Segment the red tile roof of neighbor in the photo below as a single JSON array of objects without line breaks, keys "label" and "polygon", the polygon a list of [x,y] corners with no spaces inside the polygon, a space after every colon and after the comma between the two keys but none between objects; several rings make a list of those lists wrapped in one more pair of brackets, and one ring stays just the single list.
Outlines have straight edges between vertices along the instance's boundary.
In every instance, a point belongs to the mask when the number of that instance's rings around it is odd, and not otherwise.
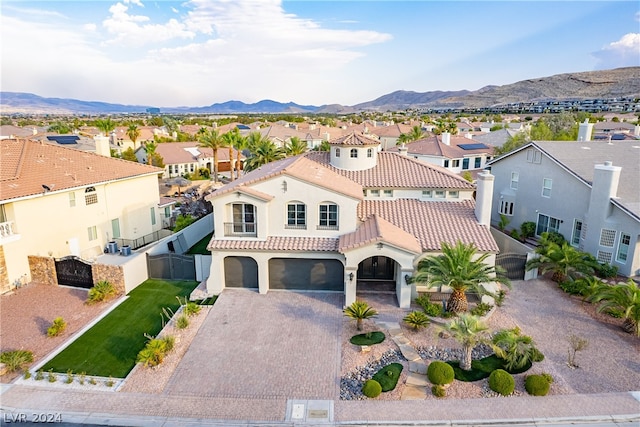
[{"label": "red tile roof of neighbor", "polygon": [[445,201],[447,202],[423,201],[413,199],[400,199],[387,201],[377,200],[363,200],[358,207],[358,216],[363,221],[371,215],[377,215],[410,234],[418,239],[423,251],[439,251],[442,242],[454,243],[459,240],[466,244],[474,243],[479,251],[499,252],[499,250],[488,228],[478,223],[474,213],[474,203],[471,199],[458,202]]},{"label": "red tile roof of neighbor", "polygon": [[[436,135],[414,141],[405,145],[409,154],[441,156],[452,159],[486,153],[493,154],[494,149],[491,147],[469,150],[465,150],[459,147],[460,144],[470,144],[479,143],[479,141],[459,136],[450,136],[450,145],[443,144],[441,135]],[[399,146],[388,148],[388,152],[398,152]]]},{"label": "red tile roof of neighbor", "polygon": [[52,191],[57,191],[152,174],[156,175],[162,173],[162,169],[134,162],[114,158],[110,158],[95,154],[61,146],[28,140],[5,139],[0,142],[0,200],[5,201],[44,193],[44,184]]},{"label": "red tile roof of neighbor", "polygon": [[338,238],[302,237],[294,237],[274,236],[269,237],[265,240],[248,239],[238,240],[220,240],[212,239],[208,246],[209,250],[246,250],[269,251],[307,251],[334,252],[338,251]]},{"label": "red tile roof of neighbor", "polygon": [[339,248],[340,252],[368,245],[375,242],[386,243],[390,245],[404,249],[417,254],[422,253],[421,246],[414,236],[410,234],[375,214],[373,214],[362,223],[354,232],[345,234],[339,238]]},{"label": "red tile roof of neighbor", "polygon": [[375,145],[379,145],[380,141],[374,136],[365,135],[361,133],[355,132],[350,133],[335,139],[329,141],[329,144],[334,145],[362,146]]}]

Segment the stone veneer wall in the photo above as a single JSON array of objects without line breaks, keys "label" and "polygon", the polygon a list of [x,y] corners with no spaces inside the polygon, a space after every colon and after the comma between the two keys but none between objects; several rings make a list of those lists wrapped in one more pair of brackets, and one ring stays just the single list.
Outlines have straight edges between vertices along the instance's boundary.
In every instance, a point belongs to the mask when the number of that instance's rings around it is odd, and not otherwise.
[{"label": "stone veneer wall", "polygon": [[94,284],[100,281],[108,281],[114,286],[119,294],[125,294],[125,287],[124,272],[122,266],[102,264],[92,264],[92,270],[93,280]]},{"label": "stone veneer wall", "polygon": [[39,283],[53,285],[58,285],[54,257],[35,256],[29,255],[28,260],[29,267],[31,274],[31,281]]},{"label": "stone veneer wall", "polygon": [[0,294],[8,291],[11,289],[9,281],[5,258],[4,255],[4,249],[2,245],[0,245]]}]

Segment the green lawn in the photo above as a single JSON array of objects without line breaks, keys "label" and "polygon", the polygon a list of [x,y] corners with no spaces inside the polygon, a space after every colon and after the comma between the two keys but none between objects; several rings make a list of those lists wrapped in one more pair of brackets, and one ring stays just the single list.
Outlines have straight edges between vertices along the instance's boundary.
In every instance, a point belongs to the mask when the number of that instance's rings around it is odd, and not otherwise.
[{"label": "green lawn", "polygon": [[472,369],[469,371],[462,370],[459,365],[459,361],[451,361],[446,362],[453,367],[455,374],[455,379],[465,382],[471,382],[481,380],[488,377],[495,369],[503,369],[512,374],[518,374],[526,371],[531,368],[532,364],[530,362],[521,369],[507,370],[504,365],[504,361],[495,355],[490,356],[476,360],[472,360]]},{"label": "green lawn", "polygon": [[129,293],[129,298],[106,316],[43,367],[45,371],[51,370],[62,373],[72,370],[75,374],[83,372],[90,375],[119,378],[124,378],[135,365],[138,352],[144,347],[147,341],[145,334],[155,337],[163,327],[162,309],[167,307],[174,311],[181,305],[175,296],[187,297],[198,284],[194,281],[171,281],[155,279],[149,279]]},{"label": "green lawn", "polygon": [[192,247],[191,247],[187,253],[188,254],[192,255],[196,254],[205,255],[211,255],[211,251],[207,250],[207,246],[210,241],[212,237],[213,233],[210,233],[205,237],[198,242]]}]

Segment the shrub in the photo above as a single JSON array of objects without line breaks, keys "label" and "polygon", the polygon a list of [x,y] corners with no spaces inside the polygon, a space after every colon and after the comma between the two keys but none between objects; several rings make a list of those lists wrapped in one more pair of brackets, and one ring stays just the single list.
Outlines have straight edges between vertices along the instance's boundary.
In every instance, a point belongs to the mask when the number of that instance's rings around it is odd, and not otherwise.
[{"label": "shrub", "polygon": [[33,362],[33,352],[26,350],[16,350],[4,352],[0,354],[0,362],[5,364],[6,368],[9,372],[14,372],[23,369],[25,365]]},{"label": "shrub", "polygon": [[355,345],[374,345],[383,342],[385,339],[385,334],[380,331],[375,331],[353,336],[350,340],[351,343]]},{"label": "shrub", "polygon": [[554,381],[554,379],[552,375],[548,373],[543,373],[539,375],[541,375],[547,380],[549,384],[552,384]]},{"label": "shrub", "polygon": [[515,386],[515,381],[512,375],[505,371],[501,369],[497,369],[490,374],[488,382],[490,389],[498,393],[503,396],[507,396],[513,393]]},{"label": "shrub", "polygon": [[48,382],[52,383],[57,381],[57,376],[53,371],[51,368],[48,372]]},{"label": "shrub", "polygon": [[525,388],[527,392],[531,395],[536,396],[543,396],[547,395],[550,388],[550,383],[544,375],[537,375],[530,375],[525,378]]},{"label": "shrub", "polygon": [[490,311],[493,306],[489,304],[481,302],[482,303],[477,304],[475,308],[470,311],[471,314],[475,316],[483,316]]},{"label": "shrub", "polygon": [[446,389],[444,386],[440,385],[433,385],[431,389],[433,395],[438,398],[442,398],[446,397]]},{"label": "shrub", "polygon": [[520,240],[521,238],[521,236],[518,230],[517,229],[513,229],[510,233],[510,237],[511,237],[516,240]]},{"label": "shrub", "polygon": [[378,382],[381,386],[381,390],[385,392],[393,390],[396,386],[401,373],[404,367],[399,363],[392,363],[387,365],[381,369],[374,375],[372,379]]},{"label": "shrub", "polygon": [[190,301],[185,304],[183,308],[183,313],[188,316],[190,317],[199,314],[201,310],[201,308],[197,303],[193,302]]},{"label": "shrub", "polygon": [[414,329],[414,330],[418,330],[427,326],[430,322],[429,317],[423,312],[417,311],[413,311],[405,316],[402,320]]},{"label": "shrub", "polygon": [[159,365],[163,361],[166,354],[172,350],[176,339],[172,336],[168,336],[160,339],[157,338],[149,340],[144,348],[138,353],[137,362],[142,364],[147,367],[151,367]]},{"label": "shrub", "polygon": [[453,382],[455,377],[455,373],[453,367],[446,363],[442,361],[436,361],[431,362],[428,367],[427,372],[427,376],[430,382],[435,385],[445,385]]},{"label": "shrub", "polygon": [[382,388],[380,384],[376,381],[372,379],[370,379],[365,382],[362,388],[362,391],[364,395],[370,398],[374,398],[378,397],[381,393],[382,392]]},{"label": "shrub", "polygon": [[581,282],[577,280],[566,280],[564,281],[559,283],[559,286],[563,291],[572,295],[580,295],[582,294],[583,286],[582,282]]},{"label": "shrub", "polygon": [[183,314],[184,315],[179,316],[176,321],[176,327],[179,329],[184,329],[188,327],[190,322],[187,316]]},{"label": "shrub", "polygon": [[506,292],[504,290],[500,290],[494,295],[493,295],[495,303],[498,307],[501,307],[503,303],[506,296]]},{"label": "shrub", "polygon": [[28,370],[26,370],[23,377],[25,380],[30,379],[32,375],[30,371]]},{"label": "shrub", "polygon": [[44,379],[44,373],[42,369],[41,369],[37,371],[36,370],[36,374],[34,378],[36,381],[40,381]]},{"label": "shrub", "polygon": [[69,384],[73,383],[74,379],[74,375],[72,370],[70,369],[68,370],[67,370],[65,383]]},{"label": "shrub", "polygon": [[525,368],[535,362],[543,361],[544,355],[536,348],[535,343],[530,336],[522,335],[520,329],[516,327],[512,329],[504,329],[497,332],[492,339],[492,346],[497,356],[504,361],[505,369],[512,372]]},{"label": "shrub", "polygon": [[536,227],[536,223],[531,221],[526,221],[521,224],[520,228],[521,238],[524,240],[533,237],[535,234]]},{"label": "shrub", "polygon": [[415,301],[418,305],[420,305],[423,310],[428,316],[435,317],[442,315],[442,307],[440,304],[431,302],[428,294],[423,294],[416,298]]},{"label": "shrub", "polygon": [[595,272],[598,277],[603,278],[612,278],[617,276],[618,270],[618,266],[608,264],[604,263],[597,263],[595,267]]},{"label": "shrub", "polygon": [[114,286],[110,282],[106,281],[98,281],[93,287],[89,289],[87,303],[92,304],[100,302],[105,301],[115,296],[117,292]]},{"label": "shrub", "polygon": [[47,336],[50,337],[54,337],[60,335],[66,328],[67,324],[62,317],[58,317],[56,318],[55,318],[52,324],[47,330]]},{"label": "shrub", "polygon": [[553,231],[549,231],[551,232],[547,232],[547,240],[550,242],[555,243],[560,246],[567,241],[565,239],[564,237],[561,233]]}]

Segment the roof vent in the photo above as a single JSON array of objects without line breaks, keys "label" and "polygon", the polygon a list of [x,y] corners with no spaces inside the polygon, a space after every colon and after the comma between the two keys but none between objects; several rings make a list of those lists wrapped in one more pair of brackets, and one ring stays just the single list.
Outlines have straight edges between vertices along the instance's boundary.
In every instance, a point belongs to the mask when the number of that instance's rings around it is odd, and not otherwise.
[{"label": "roof vent", "polygon": [[606,166],[612,166],[612,162],[610,161],[605,161],[604,164]]}]

